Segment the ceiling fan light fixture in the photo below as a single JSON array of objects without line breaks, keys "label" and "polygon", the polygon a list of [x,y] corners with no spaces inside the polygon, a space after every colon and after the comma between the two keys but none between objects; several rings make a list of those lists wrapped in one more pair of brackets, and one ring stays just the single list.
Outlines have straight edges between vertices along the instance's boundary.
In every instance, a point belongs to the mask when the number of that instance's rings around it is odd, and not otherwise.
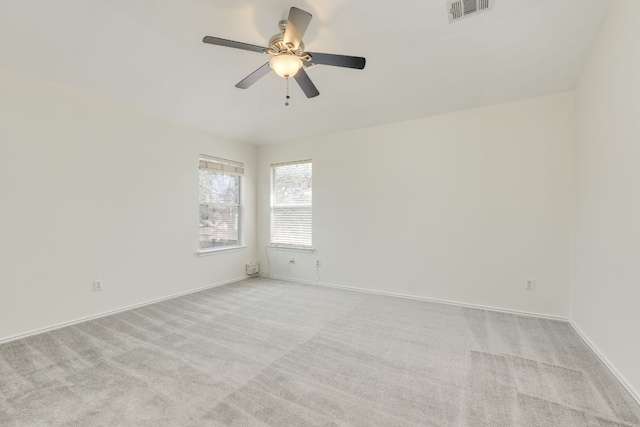
[{"label": "ceiling fan light fixture", "polygon": [[269,66],[273,69],[275,73],[281,77],[285,78],[294,77],[297,73],[303,66],[302,60],[297,56],[290,54],[281,54],[272,58],[269,62]]}]

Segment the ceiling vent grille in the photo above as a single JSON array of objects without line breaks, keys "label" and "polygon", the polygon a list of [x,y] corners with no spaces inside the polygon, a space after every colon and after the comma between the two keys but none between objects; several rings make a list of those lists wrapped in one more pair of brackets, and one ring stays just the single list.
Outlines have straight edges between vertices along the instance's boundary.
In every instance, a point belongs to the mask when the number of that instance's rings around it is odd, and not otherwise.
[{"label": "ceiling vent grille", "polygon": [[470,16],[493,9],[495,0],[448,0],[447,4],[449,17],[449,22],[453,22],[469,16]]}]

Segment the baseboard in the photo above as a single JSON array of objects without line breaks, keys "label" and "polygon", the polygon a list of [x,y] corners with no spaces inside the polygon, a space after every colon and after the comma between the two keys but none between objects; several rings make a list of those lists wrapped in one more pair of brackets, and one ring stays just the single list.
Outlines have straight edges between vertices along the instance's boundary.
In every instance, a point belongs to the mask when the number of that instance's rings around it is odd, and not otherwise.
[{"label": "baseboard", "polygon": [[417,300],[450,305],[462,307],[486,310],[494,312],[546,319],[566,322],[570,322],[570,319],[566,317],[530,312],[506,309],[496,307],[473,304],[465,303],[454,301],[438,299],[384,291],[379,291],[362,288],[339,285],[321,282],[310,281],[285,277],[269,275],[264,275],[260,277],[271,279],[304,284],[327,287],[342,289],[373,294],[383,295],[407,299]]},{"label": "baseboard", "polygon": [[585,343],[603,363],[609,370],[625,388],[635,401],[640,405],[640,395],[619,371],[614,366],[599,348],[595,345],[584,331],[572,320],[570,320],[570,324],[576,332]]},{"label": "baseboard", "polygon": [[3,338],[0,338],[0,344],[51,331],[107,316],[138,308],[178,297],[225,285],[247,279],[250,276],[244,276],[242,277],[233,279],[202,287],[187,291],[182,292],[132,305],[109,311],[93,315],[80,318],[70,321],[57,324],[47,327],[16,335]]}]

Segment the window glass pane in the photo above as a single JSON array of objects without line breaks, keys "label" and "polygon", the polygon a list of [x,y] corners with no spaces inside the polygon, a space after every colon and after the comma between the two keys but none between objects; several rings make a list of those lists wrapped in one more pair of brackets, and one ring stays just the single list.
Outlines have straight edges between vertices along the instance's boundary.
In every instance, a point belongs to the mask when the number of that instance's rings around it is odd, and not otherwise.
[{"label": "window glass pane", "polygon": [[240,246],[240,190],[241,178],[238,171],[242,171],[243,165],[239,162],[229,173],[225,169],[231,162],[203,156],[200,160],[199,181],[199,249],[204,250],[222,247]]},{"label": "window glass pane", "polygon": [[230,204],[235,205],[239,205],[239,182],[240,178],[237,176],[218,173],[213,173],[209,171],[200,170],[200,203]]},{"label": "window glass pane", "polygon": [[200,249],[205,249],[228,246],[239,246],[239,229],[238,231],[239,210],[239,206],[232,206],[226,207],[218,205],[214,206],[206,204],[200,204]]},{"label": "window glass pane", "polygon": [[311,205],[312,201],[312,163],[301,163],[299,164],[276,166],[274,168],[274,189],[275,205]]}]

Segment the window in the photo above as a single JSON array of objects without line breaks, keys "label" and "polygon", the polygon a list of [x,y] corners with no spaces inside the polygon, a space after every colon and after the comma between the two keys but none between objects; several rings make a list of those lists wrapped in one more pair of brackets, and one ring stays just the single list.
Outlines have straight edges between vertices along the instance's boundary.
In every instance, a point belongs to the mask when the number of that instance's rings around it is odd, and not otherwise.
[{"label": "window", "polygon": [[240,246],[241,207],[240,203],[241,179],[245,168],[242,163],[211,157],[201,156],[199,164],[199,213],[200,217],[199,234],[199,251],[213,250]]},{"label": "window", "polygon": [[271,165],[271,212],[270,245],[275,246],[282,246],[302,248],[312,248],[312,164],[310,160],[297,162]]}]

